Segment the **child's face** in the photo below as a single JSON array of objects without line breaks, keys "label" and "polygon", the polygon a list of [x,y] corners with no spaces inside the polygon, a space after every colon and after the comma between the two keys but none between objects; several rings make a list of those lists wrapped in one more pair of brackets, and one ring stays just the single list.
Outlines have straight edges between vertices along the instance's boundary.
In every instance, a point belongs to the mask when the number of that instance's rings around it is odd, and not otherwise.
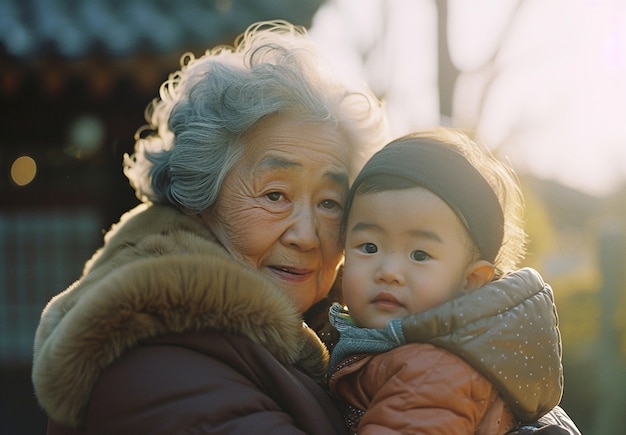
[{"label": "child's face", "polygon": [[358,194],[354,199],[346,229],[345,262],[343,284],[344,298],[350,314],[360,327],[383,328],[390,320],[425,311],[450,299],[468,286],[467,274],[474,262],[471,239],[457,216],[445,202],[428,190],[418,187],[408,189]]}]

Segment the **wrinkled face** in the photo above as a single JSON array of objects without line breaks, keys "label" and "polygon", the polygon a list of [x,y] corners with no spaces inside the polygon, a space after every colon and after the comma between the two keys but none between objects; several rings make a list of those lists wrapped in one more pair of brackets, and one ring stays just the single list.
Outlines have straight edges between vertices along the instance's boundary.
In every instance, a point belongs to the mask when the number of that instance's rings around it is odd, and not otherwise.
[{"label": "wrinkled face", "polygon": [[242,157],[226,177],[215,205],[202,214],[202,218],[232,255],[262,272],[292,297],[303,313],[327,294],[336,276],[338,267],[343,257],[339,236],[340,221],[349,181],[350,153],[344,136],[333,126],[317,123],[302,123],[286,115],[273,115],[260,121],[243,139],[245,151]]},{"label": "wrinkled face", "polygon": [[384,328],[390,320],[425,311],[450,299],[465,287],[466,270],[472,262],[473,256],[471,241],[459,219],[446,203],[428,190],[417,188],[359,194],[355,197],[348,221],[346,233],[345,263],[343,277],[343,294],[351,315],[360,326],[371,328]]}]

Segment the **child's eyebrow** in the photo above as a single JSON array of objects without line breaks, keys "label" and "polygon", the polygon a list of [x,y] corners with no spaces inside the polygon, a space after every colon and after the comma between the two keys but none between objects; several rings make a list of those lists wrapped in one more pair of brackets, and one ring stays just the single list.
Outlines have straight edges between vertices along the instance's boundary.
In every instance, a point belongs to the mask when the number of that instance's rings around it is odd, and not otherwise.
[{"label": "child's eyebrow", "polygon": [[437,232],[429,230],[417,229],[413,230],[410,230],[408,233],[410,236],[418,238],[423,238],[439,242],[443,242],[443,240]]},{"label": "child's eyebrow", "polygon": [[379,225],[361,221],[357,223],[348,230],[351,232],[376,231],[382,231],[382,227]]},{"label": "child's eyebrow", "polygon": [[[418,238],[426,239],[439,242],[443,242],[443,240],[437,232],[431,230],[423,229],[412,229],[407,232],[407,235],[411,237]],[[373,231],[384,232],[384,229],[380,225],[361,221],[355,224],[349,231],[354,232]]]}]

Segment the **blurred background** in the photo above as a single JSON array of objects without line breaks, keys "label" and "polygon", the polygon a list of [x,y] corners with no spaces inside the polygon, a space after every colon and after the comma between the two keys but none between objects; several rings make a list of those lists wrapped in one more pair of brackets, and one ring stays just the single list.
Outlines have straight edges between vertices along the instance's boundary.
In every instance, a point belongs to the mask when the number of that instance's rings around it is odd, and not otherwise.
[{"label": "blurred background", "polygon": [[138,203],[121,170],[123,153],[133,153],[133,133],[144,124],[143,111],[169,73],[179,68],[182,53],[190,51],[197,55],[215,44],[228,44],[253,21],[283,18],[306,27],[341,70],[353,80],[366,80],[387,105],[395,135],[440,124],[467,129],[501,158],[508,159],[520,176],[527,200],[527,230],[532,240],[525,264],[538,269],[554,289],[563,341],[565,380],[563,406],[585,434],[622,434],[626,423],[626,2],[619,0],[282,0],[0,0],[0,433],[44,434],[46,421],[36,402],[30,381],[32,341],[40,313],[48,300],[79,277],[84,263],[102,242],[102,235],[123,212]]}]

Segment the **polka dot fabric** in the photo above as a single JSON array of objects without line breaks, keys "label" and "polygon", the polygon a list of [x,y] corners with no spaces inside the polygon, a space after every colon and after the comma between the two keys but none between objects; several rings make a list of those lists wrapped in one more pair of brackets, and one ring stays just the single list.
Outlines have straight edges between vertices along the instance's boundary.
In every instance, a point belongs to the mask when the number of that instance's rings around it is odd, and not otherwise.
[{"label": "polka dot fabric", "polygon": [[428,342],[448,350],[465,360],[494,384],[520,421],[533,421],[545,414],[560,402],[563,389],[563,378],[561,337],[558,328],[558,317],[551,287],[544,283],[540,275],[533,269],[525,268],[427,312],[410,316],[403,320],[402,327],[407,342]]}]

